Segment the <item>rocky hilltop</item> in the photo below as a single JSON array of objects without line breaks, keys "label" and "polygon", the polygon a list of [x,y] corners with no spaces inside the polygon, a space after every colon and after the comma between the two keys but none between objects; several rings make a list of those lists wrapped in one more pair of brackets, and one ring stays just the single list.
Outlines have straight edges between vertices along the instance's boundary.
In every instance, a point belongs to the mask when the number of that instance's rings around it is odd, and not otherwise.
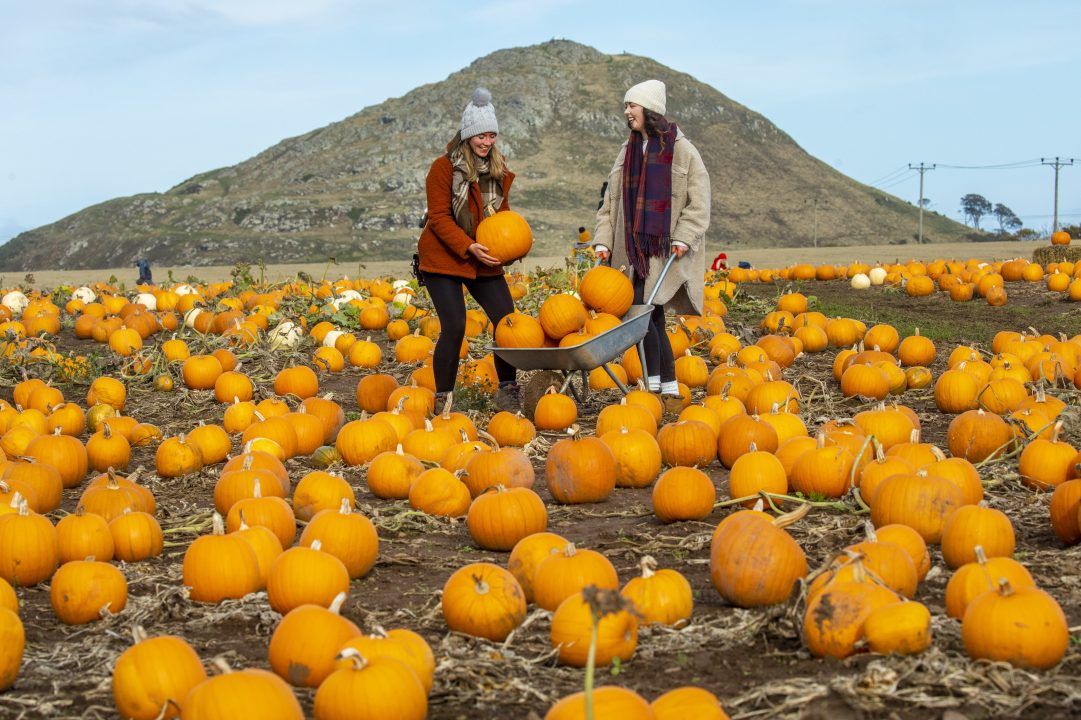
[{"label": "rocky hilltop", "polygon": [[[511,202],[533,225],[539,254],[560,254],[574,238],[579,225],[591,226],[600,188],[626,130],[620,113],[625,88],[646,78],[659,78],[668,85],[668,112],[700,150],[712,178],[713,196],[710,250],[743,246],[811,246],[816,217],[819,245],[913,242],[917,210],[912,204],[852,180],[812,156],[768,120],[691,77],[642,56],[605,54],[571,41],[555,40],[538,45],[496,51],[439,82],[423,86],[298,137],[288,138],[240,164],[196,175],[165,192],[118,198],[85,209],[52,224],[24,232],[0,248],[0,271],[101,268],[127,265],[140,256],[154,263],[209,265],[256,259],[271,263],[400,258],[412,251],[425,204],[424,181],[428,167],[455,131],[464,103],[478,84],[491,88],[499,117],[501,145],[517,175]],[[969,229],[940,215],[925,216],[925,236],[931,241],[961,240]]]}]

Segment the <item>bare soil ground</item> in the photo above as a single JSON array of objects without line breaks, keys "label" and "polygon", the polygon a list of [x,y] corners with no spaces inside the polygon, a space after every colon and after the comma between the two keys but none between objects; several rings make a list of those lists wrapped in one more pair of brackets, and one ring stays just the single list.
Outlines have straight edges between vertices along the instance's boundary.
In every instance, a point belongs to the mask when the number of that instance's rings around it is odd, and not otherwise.
[{"label": "bare soil ground", "polygon": [[[678,686],[695,683],[717,694],[733,718],[986,718],[1019,717],[1061,719],[1081,717],[1081,545],[1065,550],[1049,530],[1047,495],[1032,492],[1020,484],[1014,456],[982,467],[988,504],[1009,514],[1017,531],[1017,556],[1063,607],[1074,636],[1067,658],[1050,672],[1028,672],[1007,665],[968,661],[961,642],[960,624],[946,616],[943,597],[949,574],[937,549],[932,550],[934,567],[916,597],[934,613],[934,645],[922,656],[907,658],[860,655],[843,662],[814,660],[800,642],[801,599],[766,610],[743,610],[727,605],[711,586],[708,557],[712,528],[733,509],[719,507],[706,521],[661,525],[651,513],[650,490],[618,489],[606,503],[582,506],[554,505],[544,485],[544,442],[533,455],[538,491],[549,504],[550,530],[610,557],[624,582],[634,576],[644,553],[685,574],[693,586],[696,605],[693,621],[683,629],[642,629],[635,658],[619,667],[600,671],[601,682],[629,686],[649,699]],[[129,644],[129,628],[140,623],[153,634],[173,633],[188,639],[204,659],[223,655],[233,666],[267,667],[267,644],[278,619],[262,593],[212,607],[189,602],[181,586],[181,558],[188,543],[207,530],[218,467],[187,478],[152,482],[168,544],[162,558],[123,567],[131,596],[123,614],[88,626],[64,627],[52,615],[46,586],[19,590],[28,641],[25,663],[16,687],[0,695],[0,718],[112,718],[115,714],[110,693],[111,663]],[[475,549],[464,524],[412,512],[407,503],[377,500],[367,490],[363,468],[346,468],[362,509],[380,529],[380,557],[371,574],[353,583],[345,614],[364,628],[406,626],[422,634],[434,648],[438,664],[429,717],[442,719],[542,717],[553,700],[582,688],[582,672],[557,665],[548,641],[550,614],[532,609],[524,625],[501,645],[448,633],[440,613],[439,590],[452,572],[465,563],[485,560],[505,565],[508,555]],[[1020,329],[1034,324],[1045,332],[1076,332],[1077,319],[1038,288],[1012,288],[1007,308],[922,300],[875,288],[860,296],[840,282],[805,284],[824,308],[844,308],[865,319],[896,317],[925,326],[942,325],[934,374],[942,372],[949,350],[961,340],[988,343],[992,329]],[[220,422],[224,408],[205,393],[182,390],[167,395],[135,384],[130,391],[128,412],[143,421],[158,423],[168,436],[190,428],[200,419]],[[802,417],[811,429],[826,418],[850,416],[862,407],[841,397],[830,371],[834,350],[798,360],[786,375],[803,394]],[[814,569],[841,547],[862,538],[863,516],[853,503],[840,508],[818,507],[792,530]],[[748,285],[729,316],[730,327],[749,336],[780,288]],[[902,397],[921,417],[925,440],[943,447],[950,417],[939,414],[928,391],[913,391]],[[348,411],[355,411],[356,369],[321,377],[322,389],[334,391]],[[254,378],[269,379],[283,364],[300,359],[256,350],[243,359]],[[611,392],[594,395],[579,411],[586,428],[594,427],[598,411],[616,397]],[[1068,440],[1081,443],[1077,392],[1060,392],[1069,403]],[[728,499],[727,471],[716,464],[708,468],[721,500]],[[131,466],[153,466],[153,449],[137,449]],[[88,352],[98,347],[65,335],[61,346]],[[308,470],[303,459],[288,462],[294,483]],[[74,511],[80,489],[65,491],[63,512]],[[494,411],[488,403],[475,402],[478,427]],[[85,387],[68,385],[63,392],[81,400]],[[388,370],[403,379],[411,368],[388,364]],[[7,370],[2,391],[9,400],[12,371]],[[310,713],[312,692],[297,692]]]}]

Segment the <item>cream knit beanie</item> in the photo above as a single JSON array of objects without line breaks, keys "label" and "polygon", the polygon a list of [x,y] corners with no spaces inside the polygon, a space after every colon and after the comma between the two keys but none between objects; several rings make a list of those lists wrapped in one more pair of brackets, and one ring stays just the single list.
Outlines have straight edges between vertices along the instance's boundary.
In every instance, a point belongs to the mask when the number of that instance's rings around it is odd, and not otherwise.
[{"label": "cream knit beanie", "polygon": [[627,91],[624,99],[625,103],[629,102],[637,104],[648,110],[664,115],[666,108],[666,85],[660,80],[648,80],[633,86]]},{"label": "cream knit beanie", "polygon": [[490,132],[498,133],[498,125],[494,108],[491,102],[492,96],[486,88],[478,87],[463,112],[460,129],[461,139],[465,140],[480,134]]}]

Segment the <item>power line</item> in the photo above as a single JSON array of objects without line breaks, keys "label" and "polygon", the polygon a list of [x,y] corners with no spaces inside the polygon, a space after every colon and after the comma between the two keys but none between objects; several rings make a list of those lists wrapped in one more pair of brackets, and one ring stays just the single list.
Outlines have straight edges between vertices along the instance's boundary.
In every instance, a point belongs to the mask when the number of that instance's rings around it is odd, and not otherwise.
[{"label": "power line", "polygon": [[903,173],[907,171],[907,166],[902,166],[877,179],[866,184],[873,186],[881,185],[882,183],[894,178],[899,173]]},{"label": "power line", "polygon": [[883,191],[904,183],[911,179],[913,175],[910,171],[909,173],[885,185],[880,186],[876,189]]},{"label": "power line", "polygon": [[1033,159],[1008,163],[988,165],[955,165],[942,163],[938,163],[938,167],[950,169],[969,170],[1003,170],[1022,169],[1030,167],[1036,167],[1040,165],[1042,159],[1037,159]]}]

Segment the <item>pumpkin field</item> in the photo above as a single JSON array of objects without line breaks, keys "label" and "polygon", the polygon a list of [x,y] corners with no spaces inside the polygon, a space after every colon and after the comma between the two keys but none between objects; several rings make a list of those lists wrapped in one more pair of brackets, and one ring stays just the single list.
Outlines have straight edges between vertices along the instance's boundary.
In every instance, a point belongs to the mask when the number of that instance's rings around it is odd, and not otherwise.
[{"label": "pumpkin field", "polygon": [[489,347],[569,347],[617,327],[632,300],[623,274],[570,258],[560,267],[506,275],[518,310],[494,328],[471,301],[457,389],[449,407],[436,407],[430,354],[441,329],[424,291],[410,277],[304,277],[265,283],[240,266],[231,281],[4,287],[0,316],[0,452],[0,718],[36,718],[572,718],[1077,718],[1081,705],[1081,264],[960,258],[878,264],[870,257],[849,263],[709,271],[702,316],[668,317],[683,407],[674,413],[638,384],[642,368],[632,346],[611,369],[632,391],[624,396],[601,367],[564,392],[555,371],[521,373],[522,411],[502,411],[493,402],[496,377]]}]

